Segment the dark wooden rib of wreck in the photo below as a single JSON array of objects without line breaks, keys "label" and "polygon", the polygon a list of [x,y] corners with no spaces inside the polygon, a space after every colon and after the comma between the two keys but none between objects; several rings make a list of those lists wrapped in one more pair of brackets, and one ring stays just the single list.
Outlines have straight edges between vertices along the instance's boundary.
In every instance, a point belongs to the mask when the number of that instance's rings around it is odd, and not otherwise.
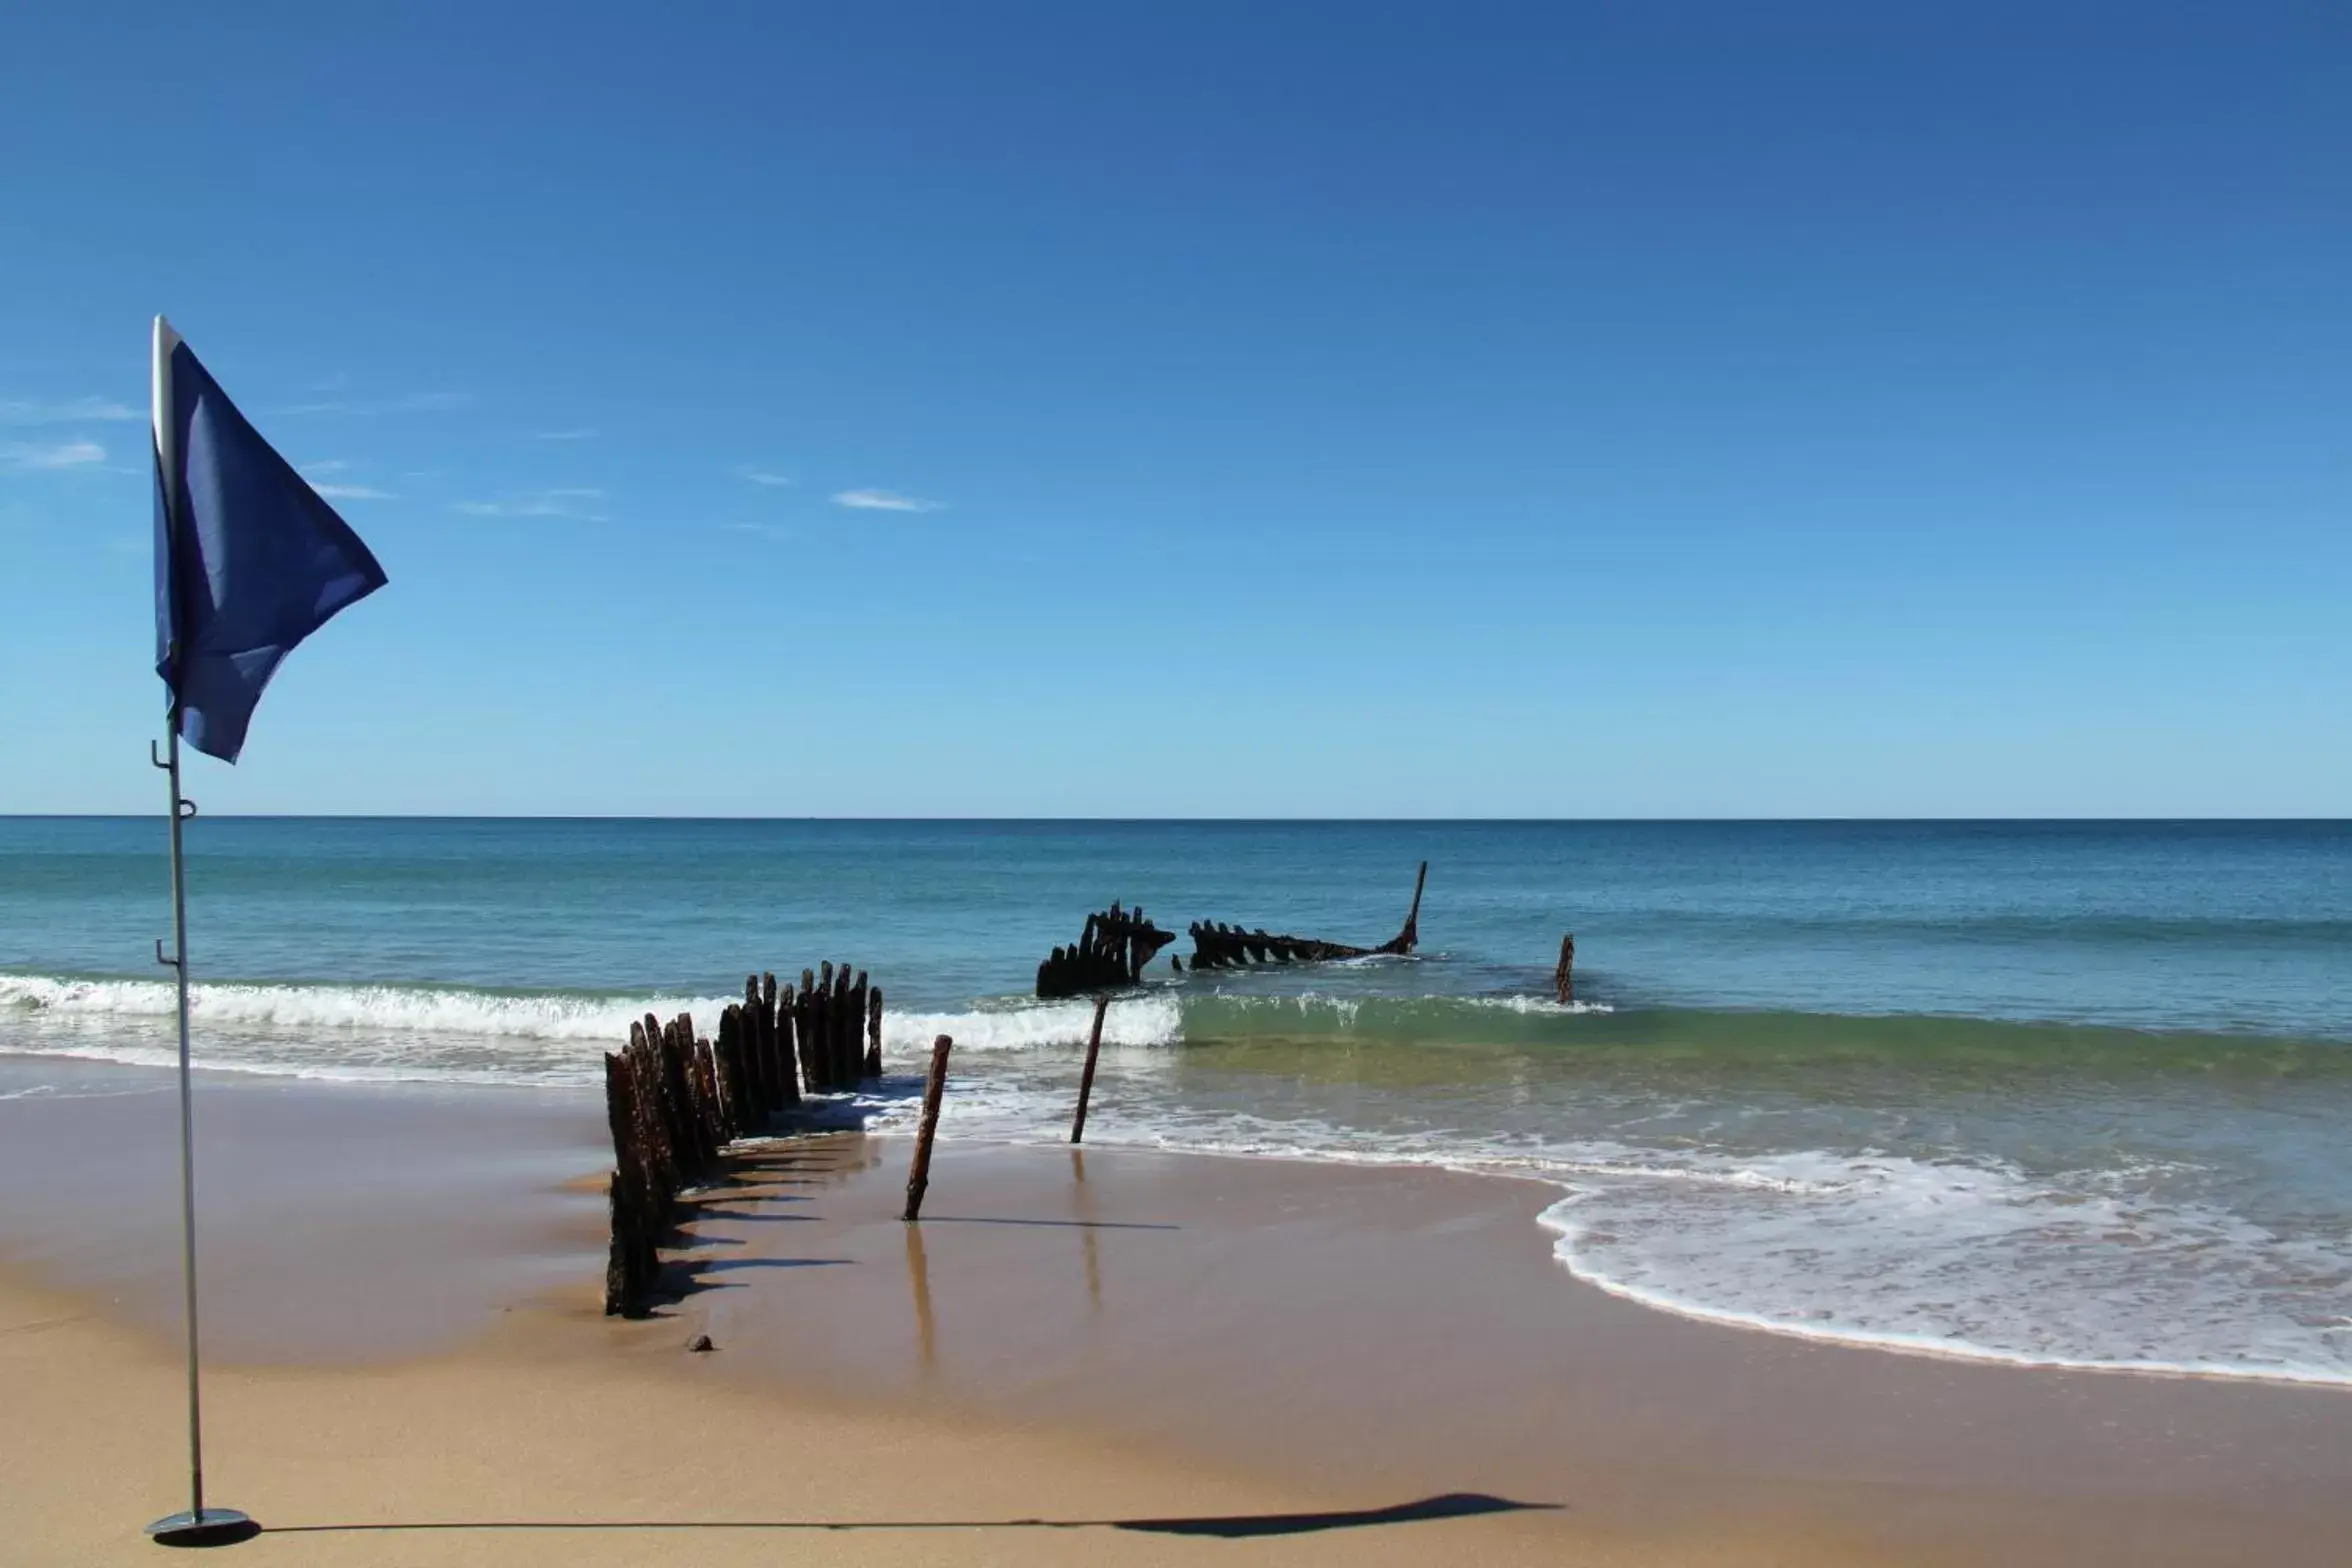
[{"label": "dark wooden rib of wreck", "polygon": [[1140,907],[1128,912],[1115,902],[1109,909],[1089,915],[1079,942],[1067,948],[1057,947],[1039,967],[1035,994],[1042,999],[1055,999],[1130,987],[1140,983],[1142,972],[1158,952],[1175,940],[1175,934],[1152,925]]},{"label": "dark wooden rib of wreck", "polygon": [[1410,912],[1398,936],[1376,947],[1362,947],[1271,933],[1262,928],[1243,930],[1215,922],[1195,922],[1188,928],[1195,947],[1191,966],[1196,970],[1246,967],[1269,963],[1321,962],[1378,955],[1403,956],[1416,950],[1418,939],[1417,920],[1428,864],[1421,862]]}]

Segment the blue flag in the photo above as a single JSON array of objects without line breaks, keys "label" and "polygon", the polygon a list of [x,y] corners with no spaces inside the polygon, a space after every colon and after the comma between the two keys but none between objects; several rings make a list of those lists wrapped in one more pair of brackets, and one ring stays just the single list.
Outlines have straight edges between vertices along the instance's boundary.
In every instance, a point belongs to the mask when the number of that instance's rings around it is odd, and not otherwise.
[{"label": "blue flag", "polygon": [[180,734],[197,749],[233,764],[241,751],[252,712],[282,658],[336,613],[386,584],[385,572],[355,532],[247,422],[163,318],[155,321],[153,427],[156,463],[157,670],[170,689]]}]

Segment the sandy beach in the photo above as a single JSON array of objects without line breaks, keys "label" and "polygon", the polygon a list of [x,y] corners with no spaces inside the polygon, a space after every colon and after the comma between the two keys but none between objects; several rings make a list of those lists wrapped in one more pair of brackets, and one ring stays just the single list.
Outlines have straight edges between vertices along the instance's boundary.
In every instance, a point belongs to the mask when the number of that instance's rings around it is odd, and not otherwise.
[{"label": "sandy beach", "polygon": [[0,4],[0,129],[11,146],[0,369],[0,1568],[132,1565],[198,1542],[281,1568],[1285,1563],[1391,1568],[2352,1568],[2352,467],[2344,457],[2352,7],[1713,5],[237,5],[119,7]]},{"label": "sandy beach", "polygon": [[[2332,1563],[2352,1522],[2352,1399],[2328,1389],[2011,1368],[1847,1348],[1682,1320],[1606,1296],[1567,1277],[1533,1218],[1556,1194],[1550,1186],[1439,1173],[1120,1151],[943,1144],[921,1227],[898,1221],[908,1143],[846,1134],[755,1145],[694,1208],[675,1303],[637,1323],[597,1315],[596,1109],[587,1097],[215,1080],[203,1092],[208,1380],[213,1492],[271,1527],[243,1555],[287,1562],[636,1562],[674,1530],[706,1561],[770,1561],[790,1549],[841,1561],[1169,1560],[1240,1551],[1312,1561],[1751,1563]],[[79,1097],[0,1101],[0,1175],[12,1196],[0,1245],[0,1379],[10,1412],[0,1463],[21,1512],[16,1562],[110,1562],[149,1553],[137,1526],[177,1503],[181,1460],[169,1190],[148,1122],[171,1112],[151,1073],[103,1069]]]}]

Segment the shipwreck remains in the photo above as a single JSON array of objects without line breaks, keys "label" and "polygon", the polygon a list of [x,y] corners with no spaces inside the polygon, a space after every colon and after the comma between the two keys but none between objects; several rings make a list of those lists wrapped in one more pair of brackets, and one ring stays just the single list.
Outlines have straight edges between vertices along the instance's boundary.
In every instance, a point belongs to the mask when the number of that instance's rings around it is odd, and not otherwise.
[{"label": "shipwreck remains", "polygon": [[1058,999],[1139,985],[1143,970],[1160,951],[1175,940],[1175,934],[1152,925],[1140,907],[1126,912],[1116,901],[1109,909],[1088,915],[1080,941],[1067,948],[1057,947],[1038,969],[1035,995],[1041,999]]},{"label": "shipwreck remains", "polygon": [[1194,944],[1193,969],[1241,968],[1270,963],[1322,962],[1379,955],[1403,956],[1414,952],[1418,942],[1417,918],[1427,871],[1427,861],[1420,864],[1410,912],[1398,936],[1376,947],[1361,947],[1267,932],[1263,927],[1248,931],[1213,922],[1195,922],[1188,928]]},{"label": "shipwreck remains", "polygon": [[777,1117],[800,1106],[803,1094],[851,1092],[881,1072],[883,996],[862,971],[826,962],[821,973],[803,969],[799,988],[780,987],[773,972],[746,978],[744,1001],[723,1010],[716,1042],[698,1038],[690,1014],[665,1023],[652,1014],[631,1025],[628,1049],[605,1057],[606,1096],[616,1167],[607,1187],[612,1229],[604,1301],[606,1314],[642,1315],[652,1303],[660,1276],[659,1248],[669,1234],[679,1193],[717,1178],[724,1149],[732,1141],[768,1131]]}]

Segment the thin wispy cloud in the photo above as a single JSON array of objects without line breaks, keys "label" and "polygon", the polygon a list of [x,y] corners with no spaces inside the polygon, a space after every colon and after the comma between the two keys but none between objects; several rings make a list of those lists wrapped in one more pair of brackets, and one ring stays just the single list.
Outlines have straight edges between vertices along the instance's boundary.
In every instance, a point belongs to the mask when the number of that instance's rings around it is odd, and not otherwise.
[{"label": "thin wispy cloud", "polygon": [[362,416],[391,413],[463,411],[478,406],[480,400],[474,393],[459,391],[427,391],[381,400],[351,400],[330,398],[278,406],[267,411],[274,416],[343,415]]},{"label": "thin wispy cloud", "polygon": [[115,400],[93,396],[51,403],[22,400],[0,400],[0,425],[31,426],[93,422],[131,421],[148,417],[146,413]]},{"label": "thin wispy cloud", "polygon": [[830,498],[834,504],[850,509],[907,513],[923,513],[941,510],[943,504],[880,489],[852,489],[834,493]]},{"label": "thin wispy cloud", "polygon": [[564,518],[597,521],[605,520],[592,514],[584,504],[604,499],[605,491],[592,487],[556,487],[537,491],[508,494],[492,500],[454,502],[454,510],[469,516],[509,518]]},{"label": "thin wispy cloud", "polygon": [[737,476],[754,484],[769,487],[788,487],[795,484],[795,480],[789,476],[749,465],[741,465],[734,470]]},{"label": "thin wispy cloud", "polygon": [[16,442],[0,444],[0,466],[31,470],[67,470],[103,465],[106,455],[104,448],[94,441],[75,440],[62,442]]},{"label": "thin wispy cloud", "polygon": [[717,525],[726,531],[753,535],[780,540],[795,538],[794,529],[782,524],[759,522],[730,522]]},{"label": "thin wispy cloud", "polygon": [[394,494],[368,484],[341,480],[322,483],[322,476],[344,474],[354,466],[346,459],[332,459],[299,464],[298,470],[321,498],[333,500],[388,500],[397,498]]},{"label": "thin wispy cloud", "polygon": [[599,432],[593,427],[575,428],[534,432],[536,439],[555,442],[569,442],[586,440],[595,437]]}]

